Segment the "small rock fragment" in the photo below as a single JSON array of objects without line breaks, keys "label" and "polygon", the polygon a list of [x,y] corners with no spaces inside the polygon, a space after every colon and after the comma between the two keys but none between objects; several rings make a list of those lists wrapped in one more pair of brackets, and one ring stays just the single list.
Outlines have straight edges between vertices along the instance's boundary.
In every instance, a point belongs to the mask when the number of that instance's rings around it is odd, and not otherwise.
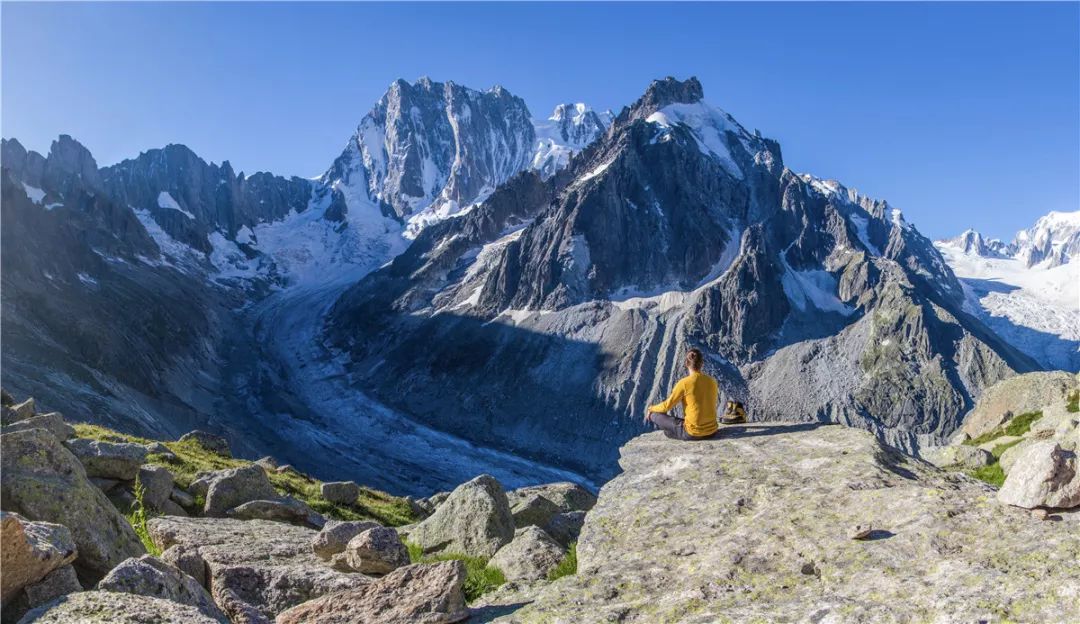
[{"label": "small rock fragment", "polygon": [[227,440],[221,436],[199,430],[195,430],[181,436],[179,442],[193,441],[197,443],[205,449],[220,455],[231,457],[231,452]]},{"label": "small rock fragment", "polygon": [[872,526],[867,524],[855,524],[849,531],[848,538],[855,540],[863,540],[869,538],[873,531]]},{"label": "small rock fragment", "polygon": [[217,471],[205,477],[207,485],[205,500],[204,514],[208,516],[223,516],[227,511],[250,501],[275,499],[279,496],[262,469],[254,465],[248,465],[243,467]]},{"label": "small rock fragment", "polygon": [[409,556],[407,548],[398,536],[397,532],[391,528],[379,526],[366,530],[352,538],[347,545],[344,554],[349,567],[358,572],[366,574],[385,574],[410,563]]},{"label": "small rock fragment", "polygon": [[312,542],[312,551],[323,560],[329,560],[335,555],[343,552],[352,538],[369,529],[381,526],[377,523],[368,521],[342,521],[330,520],[315,537]]},{"label": "small rock fragment", "polygon": [[179,505],[186,508],[193,507],[195,503],[193,496],[181,489],[174,487],[170,494],[170,498]]},{"label": "small rock fragment", "polygon": [[38,582],[28,586],[24,589],[28,608],[34,608],[65,595],[82,591],[82,588],[72,565],[64,565],[51,572]]},{"label": "small rock fragment", "polygon": [[467,619],[471,613],[466,605],[462,588],[466,575],[464,563],[455,560],[429,564],[416,564],[400,568],[369,585],[323,596],[296,606],[280,614],[276,620],[277,624],[300,624],[312,622],[421,622],[435,624],[447,624]]},{"label": "small rock fragment", "polygon": [[62,525],[44,522],[32,522],[15,513],[0,512],[0,557],[3,573],[0,577],[0,600],[6,602],[16,593],[27,585],[39,582],[52,571],[73,561],[78,553],[70,530]]},{"label": "small rock fragment", "polygon": [[323,498],[330,502],[334,503],[351,505],[356,503],[358,497],[360,492],[359,486],[354,482],[350,481],[332,482],[323,483],[321,487],[321,494]]}]

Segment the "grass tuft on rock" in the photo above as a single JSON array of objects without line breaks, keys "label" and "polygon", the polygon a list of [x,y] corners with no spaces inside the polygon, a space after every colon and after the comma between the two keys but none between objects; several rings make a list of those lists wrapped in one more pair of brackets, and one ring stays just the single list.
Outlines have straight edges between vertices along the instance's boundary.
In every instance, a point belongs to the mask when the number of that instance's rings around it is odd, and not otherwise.
[{"label": "grass tuft on rock", "polygon": [[431,563],[452,560],[459,560],[464,563],[466,570],[466,579],[463,585],[463,590],[467,601],[472,602],[484,594],[497,588],[506,582],[505,574],[497,567],[488,565],[488,559],[480,557],[473,557],[458,553],[445,553],[434,555],[425,555],[421,546],[405,540],[411,563]]},{"label": "grass tuft on rock", "polygon": [[1007,422],[991,431],[972,439],[964,441],[964,445],[975,446],[980,446],[987,443],[1004,436],[1021,436],[1029,432],[1032,424],[1043,416],[1042,411],[1037,411],[1018,415]]},{"label": "grass tuft on rock", "polygon": [[577,565],[576,542],[572,542],[569,547],[567,554],[559,564],[549,572],[547,579],[553,581],[566,576],[576,574],[577,570]]},{"label": "grass tuft on rock", "polygon": [[136,479],[134,491],[135,502],[130,511],[124,515],[132,527],[142,543],[148,554],[155,556],[160,556],[162,552],[160,548],[156,545],[150,536],[147,526],[147,521],[151,516],[146,507],[144,501],[144,494],[145,490],[141,483]]},{"label": "grass tuft on rock", "polygon": [[992,463],[982,467],[968,471],[968,474],[976,478],[999,488],[1002,486],[1007,476],[999,462],[1002,455],[1010,448],[1022,442],[1024,439],[1019,439],[997,445],[992,449],[991,454],[993,458]]},{"label": "grass tuft on rock", "polygon": [[420,545],[406,540],[404,542],[407,548],[411,564],[412,563],[418,563],[422,562],[424,558],[423,549]]},{"label": "grass tuft on rock", "polygon": [[971,476],[999,488],[1003,485],[1006,476],[1000,464],[996,460],[994,463],[969,471]]},{"label": "grass tuft on rock", "polygon": [[[268,478],[279,492],[302,500],[317,512],[334,519],[343,520],[373,520],[388,526],[398,526],[414,522],[415,518],[409,505],[405,500],[377,490],[362,487],[357,501],[351,505],[343,505],[329,502],[322,498],[320,481],[293,470],[282,472],[268,471]],[[172,441],[163,443],[177,458],[159,454],[149,454],[148,463],[162,466],[169,470],[177,486],[187,489],[199,473],[247,466],[254,462],[220,455],[204,447],[196,441],[190,439],[185,441]],[[111,442],[129,442],[146,445],[154,442],[148,439],[120,433],[105,427],[88,424],[75,424],[75,431],[79,437]]]},{"label": "grass tuft on rock", "polygon": [[1080,412],[1080,390],[1075,390],[1070,392],[1067,398],[1066,405],[1066,410],[1071,413],[1075,413]]}]

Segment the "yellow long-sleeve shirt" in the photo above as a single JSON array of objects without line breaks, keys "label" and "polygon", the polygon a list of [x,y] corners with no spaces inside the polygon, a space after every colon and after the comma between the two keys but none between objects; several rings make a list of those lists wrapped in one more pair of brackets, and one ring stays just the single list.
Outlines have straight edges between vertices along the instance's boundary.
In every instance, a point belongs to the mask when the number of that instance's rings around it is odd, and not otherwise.
[{"label": "yellow long-sleeve shirt", "polygon": [[711,377],[699,372],[694,372],[679,381],[666,401],[650,406],[649,412],[668,413],[677,405],[684,404],[684,428],[691,436],[707,436],[717,431],[718,427],[717,418],[718,392],[717,382]]}]

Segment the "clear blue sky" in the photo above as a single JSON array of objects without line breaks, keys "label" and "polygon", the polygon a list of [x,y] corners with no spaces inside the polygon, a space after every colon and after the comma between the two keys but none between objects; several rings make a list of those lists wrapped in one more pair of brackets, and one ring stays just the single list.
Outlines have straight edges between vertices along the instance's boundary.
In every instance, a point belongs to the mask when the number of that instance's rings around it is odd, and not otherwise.
[{"label": "clear blue sky", "polygon": [[70,133],[89,147],[103,166],[171,142],[185,143],[209,161],[230,160],[238,170],[315,176],[329,165],[357,124],[393,79],[428,76],[481,89],[499,83],[525,99],[535,116],[546,116],[558,101],[585,101],[596,108],[617,110],[640,95],[652,77],[698,75],[709,101],[781,142],[788,167],[839,180],[900,207],[924,233],[938,238],[975,225],[991,236],[1008,237],[1048,210],[1077,210],[1080,191],[1080,4],[491,4],[18,4],[2,3],[2,133],[42,152],[57,134]]}]

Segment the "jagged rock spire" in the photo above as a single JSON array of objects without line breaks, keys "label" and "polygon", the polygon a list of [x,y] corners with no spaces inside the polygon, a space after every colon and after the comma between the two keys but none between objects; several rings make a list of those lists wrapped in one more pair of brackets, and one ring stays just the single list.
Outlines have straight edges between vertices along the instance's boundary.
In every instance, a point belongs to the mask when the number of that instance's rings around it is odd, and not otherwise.
[{"label": "jagged rock spire", "polygon": [[629,108],[629,119],[645,118],[665,106],[681,103],[688,104],[695,103],[703,99],[703,89],[701,84],[695,76],[682,81],[670,76],[665,78],[652,81],[643,96]]}]

